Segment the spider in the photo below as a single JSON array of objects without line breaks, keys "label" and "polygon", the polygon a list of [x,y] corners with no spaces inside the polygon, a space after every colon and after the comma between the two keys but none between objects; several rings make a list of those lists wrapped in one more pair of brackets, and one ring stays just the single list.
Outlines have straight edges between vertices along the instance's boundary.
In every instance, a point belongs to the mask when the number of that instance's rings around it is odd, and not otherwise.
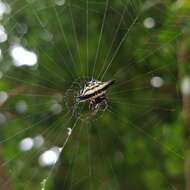
[{"label": "spider", "polygon": [[111,80],[104,82],[96,80],[95,81],[94,79],[88,82],[87,82],[83,89],[82,89],[77,97],[77,101],[80,103],[81,102],[89,102],[89,109],[94,110],[98,110],[101,108],[103,108],[103,110],[107,110],[106,109],[108,105],[106,95],[107,89],[116,81],[112,80]]}]

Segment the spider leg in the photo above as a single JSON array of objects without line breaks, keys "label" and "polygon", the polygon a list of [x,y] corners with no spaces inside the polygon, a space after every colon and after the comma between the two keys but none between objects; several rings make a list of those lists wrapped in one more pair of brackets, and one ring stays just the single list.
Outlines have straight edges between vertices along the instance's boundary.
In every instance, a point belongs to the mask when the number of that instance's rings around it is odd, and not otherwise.
[{"label": "spider leg", "polygon": [[103,95],[96,100],[96,105],[95,109],[102,111],[105,111],[107,109],[108,105],[108,103],[106,102],[108,102],[106,97],[104,93]]},{"label": "spider leg", "polygon": [[97,113],[99,111],[105,111],[108,107],[108,101],[104,93],[103,95],[94,99],[91,99],[89,103],[89,109],[96,112]]},{"label": "spider leg", "polygon": [[104,96],[102,100],[101,105],[100,104],[101,111],[105,111],[108,107],[108,101],[106,97]]},{"label": "spider leg", "polygon": [[90,100],[89,107],[90,110],[95,110],[96,108],[96,101],[94,100]]},{"label": "spider leg", "polygon": [[89,109],[93,111],[92,115],[96,115],[98,112],[100,108],[101,104],[99,101],[98,103],[96,99],[92,99],[94,100],[91,100],[89,105]]}]

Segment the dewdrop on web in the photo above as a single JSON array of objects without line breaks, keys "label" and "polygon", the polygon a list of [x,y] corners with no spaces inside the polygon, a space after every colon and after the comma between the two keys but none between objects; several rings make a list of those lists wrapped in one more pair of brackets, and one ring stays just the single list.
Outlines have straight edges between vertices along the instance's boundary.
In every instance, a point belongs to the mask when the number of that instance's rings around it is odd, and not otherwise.
[{"label": "dewdrop on web", "polygon": [[41,190],[45,190],[46,185],[47,181],[47,179],[43,179],[43,181],[41,183]]},{"label": "dewdrop on web", "polygon": [[56,146],[54,147],[53,147],[43,152],[40,156],[38,162],[39,160],[39,165],[43,167],[50,167],[56,164],[59,158],[59,156],[62,150],[62,148]]},{"label": "dewdrop on web", "polygon": [[72,133],[72,129],[71,128],[67,128],[67,133],[69,137]]}]

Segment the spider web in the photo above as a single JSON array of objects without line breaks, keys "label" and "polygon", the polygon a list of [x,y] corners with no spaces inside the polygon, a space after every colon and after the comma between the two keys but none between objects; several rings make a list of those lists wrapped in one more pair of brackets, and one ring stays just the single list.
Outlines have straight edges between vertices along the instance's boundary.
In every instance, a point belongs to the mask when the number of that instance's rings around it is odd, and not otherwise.
[{"label": "spider web", "polygon": [[[0,143],[3,151],[2,155],[4,159],[1,165],[7,171],[8,178],[1,184],[1,189],[50,189],[152,189],[151,181],[158,185],[158,189],[173,189],[184,188],[182,173],[184,158],[183,142],[182,135],[184,130],[179,128],[180,122],[180,98],[178,89],[172,86],[177,81],[175,49],[177,40],[188,31],[184,14],[179,19],[185,20],[181,27],[186,28],[180,31],[177,24],[170,21],[166,21],[165,10],[170,9],[169,4],[160,2],[135,0],[136,1],[110,1],[70,0],[42,1],[38,2],[34,0],[20,1],[15,0],[8,3],[12,10],[10,14],[5,16],[2,23],[8,35],[8,39],[2,49],[3,61],[1,67],[2,73],[2,92],[6,92],[8,99],[1,104],[1,117],[5,117],[8,121],[3,124]],[[77,105],[74,98],[85,82],[92,79],[104,80],[116,79],[116,85],[108,92],[109,107],[107,111],[92,117],[85,105]],[[15,67],[10,56],[12,50],[21,46],[34,51],[38,56],[38,63],[33,66]],[[24,151],[20,149],[18,144],[24,141],[32,144],[32,148]],[[45,153],[54,159],[49,165],[43,160],[39,161]],[[161,65],[156,62],[158,58],[167,63]],[[175,181],[169,177],[178,176],[180,183]],[[161,33],[168,33],[167,40],[163,39],[166,35]],[[159,18],[154,12],[160,13]],[[181,139],[176,140],[181,133]],[[178,165],[172,170],[174,164]],[[162,179],[156,183],[157,178]],[[143,34],[138,33],[143,30]],[[123,62],[125,56],[126,63]]]}]

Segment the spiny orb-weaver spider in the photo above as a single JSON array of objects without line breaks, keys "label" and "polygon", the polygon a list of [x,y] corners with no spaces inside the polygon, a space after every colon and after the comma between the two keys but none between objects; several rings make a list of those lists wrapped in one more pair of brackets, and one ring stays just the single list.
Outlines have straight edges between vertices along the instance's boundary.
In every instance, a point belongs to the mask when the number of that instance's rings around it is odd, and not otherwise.
[{"label": "spiny orb-weaver spider", "polygon": [[104,82],[96,80],[93,79],[85,84],[84,88],[82,89],[77,97],[77,101],[80,103],[81,102],[89,102],[89,108],[92,110],[98,110],[101,108],[103,108],[104,111],[106,109],[108,105],[106,95],[107,90],[115,81],[116,80],[111,80]]}]

